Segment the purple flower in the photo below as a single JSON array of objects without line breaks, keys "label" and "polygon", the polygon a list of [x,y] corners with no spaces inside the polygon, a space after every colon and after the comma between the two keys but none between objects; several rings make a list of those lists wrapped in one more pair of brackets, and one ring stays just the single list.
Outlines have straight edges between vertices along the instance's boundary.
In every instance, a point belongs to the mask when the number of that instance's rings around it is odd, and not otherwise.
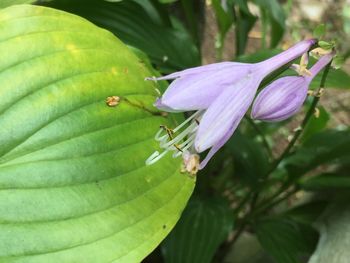
[{"label": "purple flower", "polygon": [[333,54],[329,54],[322,57],[310,70],[302,69],[302,72],[307,73],[303,76],[293,76],[283,77],[273,82],[261,91],[255,100],[252,109],[251,116],[252,118],[269,122],[275,122],[284,120],[292,116],[300,110],[307,96],[309,84],[312,80],[322,68],[323,68],[332,60]]},{"label": "purple flower", "polygon": [[163,80],[174,79],[161,98],[157,99],[155,106],[162,110],[172,112],[197,111],[189,118],[173,130],[163,126],[156,135],[155,139],[160,142],[160,147],[165,150],[161,153],[157,151],[146,160],[147,165],[153,164],[170,151],[174,151],[173,158],[189,152],[195,155],[204,151],[210,149],[206,157],[200,164],[199,169],[203,168],[214,154],[221,148],[232,135],[251,104],[261,81],[269,74],[282,66],[299,57],[306,52],[315,44],[316,40],[307,40],[299,43],[287,50],[265,61],[253,64],[244,63],[226,62],[212,64],[189,69],[158,78],[148,78],[148,80]]}]

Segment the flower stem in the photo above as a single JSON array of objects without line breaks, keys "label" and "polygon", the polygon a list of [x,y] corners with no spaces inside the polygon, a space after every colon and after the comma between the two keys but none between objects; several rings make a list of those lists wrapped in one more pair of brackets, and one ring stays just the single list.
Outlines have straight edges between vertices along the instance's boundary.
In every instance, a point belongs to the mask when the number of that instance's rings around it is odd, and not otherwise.
[{"label": "flower stem", "polygon": [[316,92],[311,104],[311,105],[304,118],[300,126],[300,129],[297,129],[288,145],[284,151],[280,156],[274,163],[271,169],[270,173],[275,170],[280,163],[290,152],[290,151],[294,146],[296,142],[304,130],[310,119],[314,113],[320,98],[320,93],[323,88],[324,88],[326,79],[329,71],[330,67],[332,61],[330,61],[326,67],[323,73],[320,85]]},{"label": "flower stem", "polygon": [[262,139],[262,143],[264,146],[270,158],[274,157],[270,146],[269,145],[267,140],[263,132],[260,128],[251,118],[247,117],[244,118],[248,121],[248,122],[253,128],[256,132]]},{"label": "flower stem", "polygon": [[[329,71],[330,67],[332,61],[331,60],[327,66],[326,66],[322,76],[321,82],[319,87],[317,90],[310,107],[305,116],[301,124],[299,129],[296,130],[291,140],[288,145],[280,156],[273,164],[270,170],[265,179],[275,170],[284,158],[288,155],[305,128],[315,111],[317,105],[320,99],[320,93],[321,91],[325,86],[326,79]],[[264,201],[264,203],[268,203],[272,201],[276,198],[287,189],[292,184],[290,183],[294,183],[294,180],[287,180],[281,187],[279,191],[278,191],[268,199]],[[259,193],[258,191],[257,194]]]},{"label": "flower stem", "polygon": [[[266,200],[263,201],[261,205],[257,204],[258,198],[259,200],[260,190],[258,190],[253,196],[251,200],[250,207],[250,212],[246,216],[240,226],[238,226],[236,234],[234,238],[231,243],[231,247],[235,243],[243,232],[248,223],[252,218],[257,216],[265,212],[277,204],[283,201],[298,191],[297,187],[288,193],[283,197],[276,199],[284,192],[294,183],[295,179],[294,180],[288,179],[281,187],[276,193]],[[304,118],[301,124],[299,129],[295,132],[293,138],[280,156],[272,165],[270,169],[264,177],[265,180],[273,173],[284,158],[288,155],[300,136],[314,113],[320,98],[320,91],[325,87],[325,83],[327,78],[330,67],[332,61],[330,61],[328,65],[324,69],[320,85],[316,92],[316,94],[313,99],[311,105]],[[253,211],[256,210],[256,212]]]}]

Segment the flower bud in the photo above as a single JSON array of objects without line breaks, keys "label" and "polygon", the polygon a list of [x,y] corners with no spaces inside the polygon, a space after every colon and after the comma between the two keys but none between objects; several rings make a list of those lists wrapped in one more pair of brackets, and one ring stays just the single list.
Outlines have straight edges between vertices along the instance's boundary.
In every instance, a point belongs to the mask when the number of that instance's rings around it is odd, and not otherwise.
[{"label": "flower bud", "polygon": [[302,76],[290,76],[281,78],[273,82],[260,92],[255,100],[252,108],[251,117],[255,119],[271,122],[275,122],[284,120],[290,117],[299,111],[303,104],[306,98],[309,84],[309,80]]}]

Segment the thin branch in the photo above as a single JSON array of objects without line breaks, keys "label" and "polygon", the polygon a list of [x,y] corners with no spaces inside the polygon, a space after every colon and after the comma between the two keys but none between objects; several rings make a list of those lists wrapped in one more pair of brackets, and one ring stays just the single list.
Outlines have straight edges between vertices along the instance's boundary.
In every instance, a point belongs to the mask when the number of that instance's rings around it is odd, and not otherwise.
[{"label": "thin branch", "polygon": [[245,116],[245,118],[248,122],[255,130],[258,135],[262,138],[262,142],[270,158],[273,158],[273,154],[270,146],[269,145],[265,135],[258,125],[251,119],[249,117]]},{"label": "thin branch", "polygon": [[[250,211],[240,226],[239,226],[235,236],[231,243],[232,246],[238,239],[241,234],[242,234],[250,219],[263,213],[277,204],[284,200],[297,191],[297,188],[289,193],[285,196],[276,200],[274,199],[280,196],[283,192],[287,190],[294,181],[289,179],[275,194],[268,199],[263,201],[263,204],[256,206],[259,197],[260,191],[257,191],[253,196],[250,206]],[[319,88],[317,90],[310,107],[305,116],[300,126],[300,129],[296,130],[292,139],[286,148],[277,160],[273,164],[269,171],[268,171],[264,177],[266,179],[273,173],[284,158],[288,155],[302,133],[315,111],[317,105],[319,101],[321,92],[324,87],[330,67],[332,60],[324,70]],[[258,212],[254,213],[255,207]]]}]

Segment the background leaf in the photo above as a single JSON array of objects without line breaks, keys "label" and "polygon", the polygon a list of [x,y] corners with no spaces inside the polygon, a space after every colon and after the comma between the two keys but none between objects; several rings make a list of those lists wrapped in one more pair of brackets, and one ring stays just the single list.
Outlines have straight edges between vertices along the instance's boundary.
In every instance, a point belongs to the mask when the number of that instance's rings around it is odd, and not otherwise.
[{"label": "background leaf", "polygon": [[[269,160],[266,152],[262,145],[256,142],[245,136],[238,131],[236,131],[232,137],[227,143],[225,147],[231,155],[233,159],[234,164],[235,174],[240,180],[254,187],[258,185],[261,178],[266,175],[269,165]],[[254,163],[254,165],[250,164]]]},{"label": "background leaf", "polygon": [[350,254],[349,248],[350,242],[350,208],[348,202],[348,197],[341,202],[329,206],[323,218],[318,224],[318,228],[320,232],[320,239],[317,248],[315,252],[309,261],[309,263],[345,263],[349,262]]},{"label": "background leaf", "polygon": [[233,221],[232,211],[230,211],[228,206],[223,199],[206,199],[202,200],[198,199],[194,199],[189,202],[181,218],[171,233],[164,241],[162,245],[163,255],[164,253],[165,263],[210,263],[219,245],[224,241],[232,227]]},{"label": "background leaf", "polygon": [[348,174],[326,173],[319,175],[310,178],[304,179],[304,180],[300,182],[301,187],[306,190],[338,190],[342,189],[347,190],[350,188],[350,175]]},{"label": "background leaf", "polygon": [[37,0],[1,0],[0,4],[0,8],[4,8],[12,5],[23,4],[27,4],[35,2]]},{"label": "background leaf", "polygon": [[199,52],[188,33],[178,27],[175,29],[155,21],[140,4],[133,1],[124,1],[116,3],[111,3],[99,0],[81,0],[69,1],[55,0],[46,5],[70,12],[86,18],[96,24],[111,31],[124,42],[141,50],[149,56],[152,62],[156,64],[163,72],[171,72],[190,67],[196,66],[200,64]]},{"label": "background leaf", "polygon": [[310,138],[315,134],[320,132],[324,129],[326,128],[327,124],[330,119],[330,116],[328,112],[321,106],[322,107],[318,107],[318,116],[312,115],[304,130],[302,134],[301,141],[305,141]]},{"label": "background leaf", "polygon": [[342,131],[328,130],[315,135],[304,143],[304,145],[300,149],[285,160],[285,165],[291,178],[295,176],[300,176],[322,164],[326,164],[332,162],[341,157],[350,155],[350,131],[348,130]]},{"label": "background leaf", "polygon": [[[0,180],[0,262],[52,263],[59,262],[138,262],[154,249],[174,226],[194,187],[194,179],[184,174],[179,173],[180,161],[168,157],[153,166],[145,166],[145,159],[158,147],[153,137],[160,124],[175,125],[172,121],[159,115],[151,105],[156,95],[154,91],[156,84],[143,81],[150,73],[134,54],[108,31],[99,28],[79,17],[52,9],[28,5],[9,7],[0,11],[0,50],[2,57],[0,64]],[[120,104],[115,107],[107,107],[105,99],[112,95],[121,97]]]},{"label": "background leaf", "polygon": [[317,233],[311,227],[288,220],[284,219],[266,219],[259,221],[256,225],[256,232],[260,242],[265,249],[270,254],[276,259],[278,263],[300,263],[301,256],[310,253],[314,250],[315,244],[317,240]]},{"label": "background leaf", "polygon": [[255,0],[255,3],[263,10],[267,13],[266,20],[267,18],[270,25],[271,35],[270,46],[271,48],[275,48],[283,37],[285,29],[285,23],[286,17],[283,9],[279,2],[276,0]]},{"label": "background leaf", "polygon": [[234,0],[235,5],[238,7],[238,12],[236,12],[236,23],[235,27],[236,31],[236,55],[239,56],[243,54],[244,54],[248,39],[248,35],[250,31],[253,27],[256,21],[257,21],[257,17],[252,14],[251,13],[248,7],[247,2],[248,1],[240,0]]},{"label": "background leaf", "polygon": [[212,7],[215,13],[215,17],[217,22],[219,32],[218,33],[216,37],[216,41],[215,45],[217,50],[217,57],[219,60],[222,58],[222,54],[224,46],[225,37],[229,30],[232,26],[234,21],[234,9],[233,2],[231,1],[225,1],[225,2],[218,0],[211,0]]}]

